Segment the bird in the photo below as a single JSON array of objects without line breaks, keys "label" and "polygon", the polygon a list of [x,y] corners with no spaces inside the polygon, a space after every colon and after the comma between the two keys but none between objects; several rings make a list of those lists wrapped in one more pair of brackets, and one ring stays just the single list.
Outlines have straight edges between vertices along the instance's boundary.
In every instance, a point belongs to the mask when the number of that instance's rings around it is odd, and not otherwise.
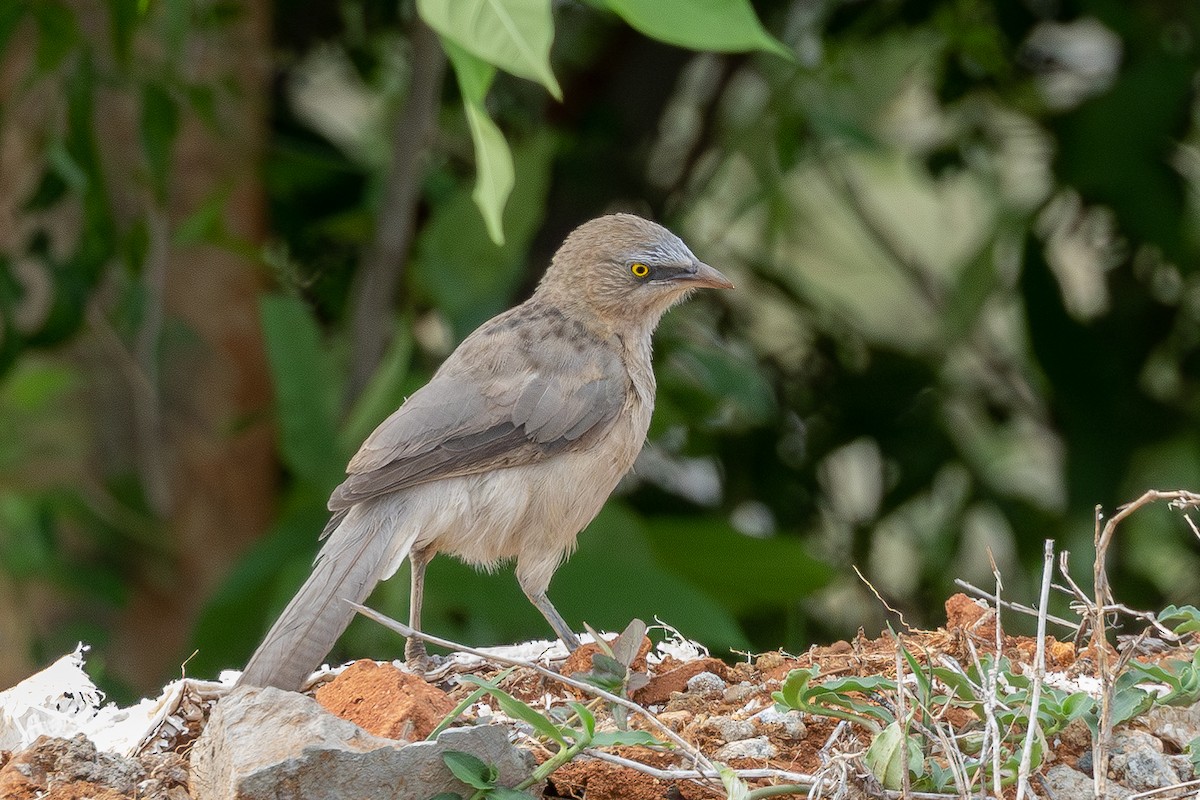
[{"label": "bird", "polygon": [[[411,565],[410,628],[419,631],[426,565],[439,552],[486,570],[513,560],[519,587],[570,651],[579,648],[579,639],[545,594],[555,571],[574,549],[578,533],[594,518],[644,446],[655,400],[656,381],[652,366],[652,335],[665,312],[700,288],[733,289],[733,285],[721,272],[698,259],[681,239],[661,225],[630,213],[597,217],[580,225],[565,238],[529,299],[487,321],[462,341],[430,379],[372,432],[348,464],[346,480],[332,491],[328,504],[331,515],[311,574],[267,633],[240,676],[239,685],[297,690],[327,655],[354,615],[350,602],[362,604],[378,582],[392,576],[407,557]],[[430,664],[423,641],[411,636],[405,644],[406,664],[420,671]]]}]

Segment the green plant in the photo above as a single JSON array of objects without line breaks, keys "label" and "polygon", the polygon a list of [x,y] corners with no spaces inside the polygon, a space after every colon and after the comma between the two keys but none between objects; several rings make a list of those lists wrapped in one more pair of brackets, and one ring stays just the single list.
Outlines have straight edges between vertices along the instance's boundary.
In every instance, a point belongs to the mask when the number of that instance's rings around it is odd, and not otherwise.
[{"label": "green plant", "polygon": [[1172,604],[1163,609],[1157,616],[1158,620],[1172,629],[1175,634],[1182,636],[1193,633],[1200,633],[1200,610],[1191,605],[1179,606]]},{"label": "green plant", "polygon": [[[636,658],[646,634],[647,627],[643,621],[634,619],[610,645],[602,636],[589,625],[585,626],[599,649],[592,657],[593,668],[579,677],[597,687],[623,698],[629,699],[629,694],[646,685],[649,680],[648,674],[632,672],[631,665]],[[610,703],[610,711],[618,728],[624,730],[627,726],[628,710],[624,707]]]},{"label": "green plant", "polygon": [[1200,649],[1198,649],[1190,662],[1177,659],[1173,659],[1161,664],[1145,664],[1133,660],[1129,666],[1132,674],[1142,679],[1162,684],[1169,688],[1165,695],[1154,694],[1152,699],[1155,703],[1171,706],[1190,706],[1200,700]]},{"label": "green plant", "polygon": [[884,727],[895,722],[894,715],[884,707],[856,699],[846,693],[858,693],[863,694],[882,691],[895,691],[896,681],[877,676],[833,679],[817,684],[812,681],[821,674],[818,666],[810,668],[796,669],[789,672],[778,691],[771,693],[780,710],[794,709],[814,714],[850,721],[864,726],[874,735],[880,734]]},{"label": "green plant", "polygon": [[[458,778],[476,790],[469,800],[480,800],[485,797],[508,798],[524,796],[521,791],[542,781],[553,772],[590,747],[610,747],[624,745],[667,746],[647,732],[639,730],[621,730],[597,733],[595,716],[587,706],[575,701],[568,702],[568,716],[559,723],[499,687],[500,677],[490,682],[475,676],[465,676],[461,679],[476,686],[483,692],[493,697],[506,715],[529,726],[531,735],[541,739],[555,751],[551,757],[538,766],[530,777],[511,789],[496,785],[497,774],[493,767],[468,754],[452,751],[445,754],[446,764]],[[456,709],[455,716],[462,711]]]}]

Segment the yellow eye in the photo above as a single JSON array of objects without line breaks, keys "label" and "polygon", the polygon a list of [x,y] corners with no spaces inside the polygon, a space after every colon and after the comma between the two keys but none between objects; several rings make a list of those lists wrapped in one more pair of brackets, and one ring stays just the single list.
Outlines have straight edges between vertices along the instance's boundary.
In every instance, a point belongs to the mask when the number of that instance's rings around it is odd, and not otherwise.
[{"label": "yellow eye", "polygon": [[630,268],[633,275],[638,278],[644,278],[649,274],[650,270],[646,264],[638,262],[634,262]]}]

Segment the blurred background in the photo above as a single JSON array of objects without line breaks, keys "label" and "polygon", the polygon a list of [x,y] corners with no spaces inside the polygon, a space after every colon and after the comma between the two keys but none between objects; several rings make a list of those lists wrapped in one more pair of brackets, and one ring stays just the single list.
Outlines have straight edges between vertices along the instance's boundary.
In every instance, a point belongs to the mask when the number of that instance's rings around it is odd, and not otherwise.
[{"label": "blurred background", "polygon": [[[1200,6],[1189,0],[768,0],[692,3],[685,0],[504,0],[539,57],[515,62],[487,20],[473,30],[429,0],[3,0],[0,12],[0,688],[87,641],[91,671],[116,700],[154,691],[165,680],[239,666],[310,567],[328,496],[357,445],[480,321],[528,296],[563,235],[589,217],[621,209],[660,219],[739,285],[737,291],[702,295],[667,316],[655,341],[659,401],[646,451],[549,589],[568,622],[620,629],[631,617],[659,618],[724,655],[829,642],[894,621],[852,566],[913,626],[937,626],[955,577],[991,587],[990,550],[1010,598],[1030,602],[1045,537],[1070,550],[1077,580],[1090,586],[1094,508],[1111,509],[1150,488],[1200,488]],[[443,557],[430,567],[426,629],[471,645],[550,635],[507,571],[485,576]],[[1123,525],[1111,563],[1118,599],[1143,609],[1198,600],[1200,545],[1176,514],[1154,508]],[[399,656],[399,638],[357,621],[331,658]],[[371,603],[403,619],[408,587],[404,570]]]}]

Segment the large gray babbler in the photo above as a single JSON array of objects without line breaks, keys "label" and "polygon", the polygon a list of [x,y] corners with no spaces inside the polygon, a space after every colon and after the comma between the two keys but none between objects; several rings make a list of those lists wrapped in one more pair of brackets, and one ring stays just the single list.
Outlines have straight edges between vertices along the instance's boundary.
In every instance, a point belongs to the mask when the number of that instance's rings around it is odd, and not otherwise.
[{"label": "large gray babbler", "polygon": [[[312,572],[250,659],[239,683],[296,690],[326,656],[355,613],[345,600],[362,603],[378,581],[391,576],[407,556],[412,568],[410,625],[419,631],[425,566],[436,553],[447,553],[486,569],[513,558],[520,587],[571,650],[580,642],[545,595],[553,573],[575,546],[577,534],[594,518],[643,445],[653,409],[656,384],[651,363],[651,336],[663,313],[698,287],[733,288],[716,269],[700,262],[677,236],[655,223],[624,213],[592,219],[567,236],[531,299],[483,324],[460,344],[433,377],[370,435],[348,465],[348,477],[330,496],[331,518]],[[409,663],[421,668],[427,662],[423,642],[410,638],[405,650]]]}]

